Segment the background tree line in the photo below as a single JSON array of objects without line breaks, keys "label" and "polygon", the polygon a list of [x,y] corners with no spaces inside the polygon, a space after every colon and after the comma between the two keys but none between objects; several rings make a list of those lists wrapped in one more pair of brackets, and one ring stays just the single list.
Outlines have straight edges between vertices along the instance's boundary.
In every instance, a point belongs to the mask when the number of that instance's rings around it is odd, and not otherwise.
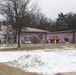
[{"label": "background tree line", "polygon": [[62,11],[59,15],[58,13],[58,16],[55,21],[46,17],[46,16],[41,13],[39,13],[33,16],[35,17],[33,19],[30,25],[29,23],[29,26],[32,27],[46,30],[51,31],[57,31],[70,30],[75,30],[76,28],[76,13],[71,13],[63,14]]},{"label": "background tree line", "polygon": [[[76,13],[70,13],[64,14],[62,13],[58,14],[58,16],[56,20],[55,21],[46,17],[44,14],[40,13],[40,10],[39,12],[31,13],[30,12],[26,14],[28,15],[24,16],[24,18],[19,21],[24,20],[25,22],[25,24],[24,22],[22,26],[22,22],[21,25],[21,27],[25,27],[24,26],[29,27],[41,29],[51,31],[57,31],[70,30],[75,30],[76,28]],[[13,23],[7,20],[5,21],[3,21],[2,24],[7,25],[7,24],[11,24],[14,30],[15,28],[16,30],[16,25],[12,25],[11,23]],[[1,25],[1,21],[0,23]],[[12,21],[12,20],[11,19],[11,21]]]}]

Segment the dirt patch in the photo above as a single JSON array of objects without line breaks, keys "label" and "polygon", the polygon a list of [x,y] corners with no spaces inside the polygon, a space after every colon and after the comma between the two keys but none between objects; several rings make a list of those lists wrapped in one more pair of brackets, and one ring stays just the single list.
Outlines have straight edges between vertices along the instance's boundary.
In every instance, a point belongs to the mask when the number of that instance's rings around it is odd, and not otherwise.
[{"label": "dirt patch", "polygon": [[63,73],[58,73],[54,75],[76,75],[76,72],[67,72]]},{"label": "dirt patch", "polygon": [[39,75],[41,74],[34,73],[26,72],[22,70],[17,68],[11,67],[2,63],[0,63],[0,75]]}]

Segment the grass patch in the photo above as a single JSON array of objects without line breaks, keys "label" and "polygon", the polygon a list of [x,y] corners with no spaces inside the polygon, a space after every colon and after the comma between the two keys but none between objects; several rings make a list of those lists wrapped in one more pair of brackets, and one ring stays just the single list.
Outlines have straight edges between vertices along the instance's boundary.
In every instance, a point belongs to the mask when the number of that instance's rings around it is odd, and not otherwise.
[{"label": "grass patch", "polygon": [[[76,44],[21,44],[21,48],[17,48],[17,46],[15,45],[10,45],[12,46],[8,45],[7,48],[0,49],[0,51],[18,51],[29,50],[27,51],[31,50],[35,50],[42,49],[42,50],[47,49],[62,49],[62,50],[66,48],[70,49],[71,48],[76,48]],[[9,47],[13,46],[12,47],[12,48]]]}]

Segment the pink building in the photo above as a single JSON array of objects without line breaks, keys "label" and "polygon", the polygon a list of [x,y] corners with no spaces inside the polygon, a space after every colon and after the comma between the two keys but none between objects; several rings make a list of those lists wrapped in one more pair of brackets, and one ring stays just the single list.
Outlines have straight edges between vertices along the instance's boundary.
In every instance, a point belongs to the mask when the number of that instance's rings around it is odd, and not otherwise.
[{"label": "pink building", "polygon": [[31,28],[27,27],[29,28],[26,28],[22,29],[22,32],[20,36],[21,38],[21,43],[76,43],[76,31],[74,30],[63,31],[49,32],[48,31],[39,29]]},{"label": "pink building", "polygon": [[[64,42],[69,43],[76,43],[76,31],[74,30],[70,30],[66,31],[60,31],[52,32],[48,33],[47,38],[47,39],[50,43],[54,43],[54,42],[57,43],[66,43]],[[57,42],[55,42],[55,41],[56,41]]]},{"label": "pink building", "polygon": [[20,36],[21,38],[21,43],[46,43],[47,41],[47,35],[48,31],[39,29],[31,28],[27,27],[29,28],[26,28],[22,29],[22,32]]}]

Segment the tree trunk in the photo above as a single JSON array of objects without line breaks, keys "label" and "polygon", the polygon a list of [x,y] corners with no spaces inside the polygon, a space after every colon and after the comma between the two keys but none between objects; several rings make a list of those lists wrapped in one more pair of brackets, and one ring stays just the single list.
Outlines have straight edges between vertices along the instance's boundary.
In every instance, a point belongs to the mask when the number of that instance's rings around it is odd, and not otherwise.
[{"label": "tree trunk", "polygon": [[18,42],[16,41],[17,37],[17,33],[14,37],[14,43]]},{"label": "tree trunk", "polygon": [[17,43],[17,38],[18,34],[17,33],[17,28],[14,32],[14,43]]},{"label": "tree trunk", "polygon": [[75,33],[73,31],[73,45],[75,42]]},{"label": "tree trunk", "polygon": [[20,28],[18,28],[18,48],[20,48]]}]

